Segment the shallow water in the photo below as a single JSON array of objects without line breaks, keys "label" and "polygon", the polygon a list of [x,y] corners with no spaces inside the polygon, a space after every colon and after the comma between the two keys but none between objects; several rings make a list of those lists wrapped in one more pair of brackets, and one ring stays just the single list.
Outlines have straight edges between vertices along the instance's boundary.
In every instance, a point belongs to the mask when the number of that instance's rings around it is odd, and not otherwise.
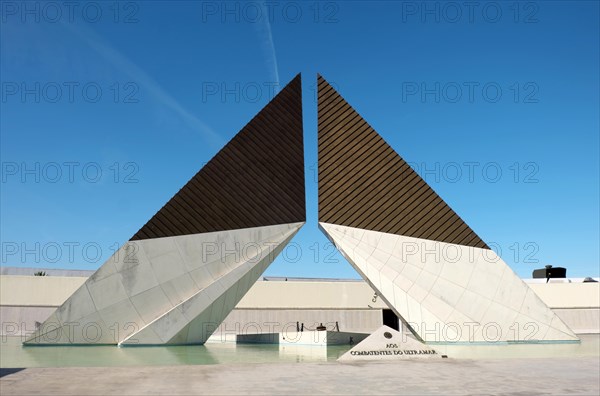
[{"label": "shallow water", "polygon": [[[204,345],[180,346],[144,346],[120,348],[116,346],[31,346],[23,347],[21,337],[2,337],[0,344],[0,368],[91,366],[141,366],[164,365],[194,365],[248,363],[301,362],[323,362],[334,361],[349,349],[351,345],[319,346],[284,345],[286,346],[260,344],[238,345],[232,342],[209,342]],[[434,345],[434,349],[450,358],[465,359],[539,358],[582,357],[600,356],[600,335],[580,335],[581,343],[546,344],[518,344],[456,345]]]},{"label": "shallow water", "polygon": [[0,343],[0,368],[31,367],[104,366],[141,366],[164,365],[193,365],[245,363],[300,362],[319,362],[334,361],[352,346],[347,345],[323,347],[319,346],[285,346],[260,344],[238,345],[232,342],[210,342],[203,345],[177,346],[152,346],[120,347],[108,345],[92,346],[22,346],[22,337],[3,337]]},{"label": "shallow water", "polygon": [[549,343],[494,343],[474,345],[455,344],[437,345],[432,345],[439,353],[448,355],[448,357],[457,358],[482,359],[523,358],[550,358],[573,357],[587,357],[600,356],[600,335],[596,334],[590,334],[588,335],[579,335],[581,342]]}]

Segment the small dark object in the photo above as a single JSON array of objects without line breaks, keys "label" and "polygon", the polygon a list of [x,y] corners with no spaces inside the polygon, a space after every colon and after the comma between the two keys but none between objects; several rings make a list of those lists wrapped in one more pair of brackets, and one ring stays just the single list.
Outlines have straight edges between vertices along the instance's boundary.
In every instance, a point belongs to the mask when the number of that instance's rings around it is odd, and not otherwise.
[{"label": "small dark object", "polygon": [[316,330],[319,331],[325,331],[326,329],[326,328],[322,323],[318,326],[317,326]]},{"label": "small dark object", "polygon": [[339,325],[337,321],[336,322],[336,331],[339,332],[340,330],[339,329]]},{"label": "small dark object", "polygon": [[533,271],[532,276],[535,279],[541,279],[546,278],[547,282],[548,282],[550,278],[566,278],[566,268],[562,267],[554,267],[551,265],[547,265],[542,269],[536,269]]},{"label": "small dark object", "polygon": [[18,372],[24,370],[24,368],[0,368],[0,378],[1,378],[5,376],[13,374]]},{"label": "small dark object", "polygon": [[448,356],[447,355],[443,355],[440,357],[444,358],[448,358]]},{"label": "small dark object", "polygon": [[586,277],[583,281],[584,283],[591,282],[597,282],[595,283],[599,282],[597,281],[591,277]]},{"label": "small dark object", "polygon": [[383,324],[397,331],[401,330],[400,329],[400,322],[398,317],[394,312],[393,310],[389,309],[382,309],[382,318]]},{"label": "small dark object", "polygon": [[392,338],[392,334],[389,332],[384,332],[384,334],[383,334],[385,338],[390,339]]},{"label": "small dark object", "polygon": [[296,325],[297,331],[298,332],[300,332],[300,326],[298,321]]},{"label": "small dark object", "polygon": [[302,322],[300,331],[303,332],[304,328],[304,322],[303,324]]}]

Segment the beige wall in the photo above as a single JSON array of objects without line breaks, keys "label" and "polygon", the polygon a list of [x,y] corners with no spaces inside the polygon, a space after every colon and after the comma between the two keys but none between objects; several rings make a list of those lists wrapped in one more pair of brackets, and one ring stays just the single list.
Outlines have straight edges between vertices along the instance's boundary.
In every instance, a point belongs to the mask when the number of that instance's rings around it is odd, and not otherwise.
[{"label": "beige wall", "polygon": [[31,276],[18,276],[2,275],[0,278],[0,305],[21,306],[59,306],[76,290],[86,281],[87,277]]},{"label": "beige wall", "polygon": [[529,285],[538,296],[551,308],[596,308],[600,307],[600,283],[593,283],[533,283]]},{"label": "beige wall", "polygon": [[[341,330],[371,332],[381,325],[381,309],[388,308],[379,297],[373,303],[374,291],[364,282],[341,281],[336,282],[316,281],[258,281],[225,320],[220,330],[227,332],[236,329],[246,332],[267,331],[271,329],[277,331],[298,321],[309,327],[321,322],[331,326],[338,320]],[[51,276],[43,277],[1,275],[0,280],[0,334],[17,334],[26,333],[35,329],[35,322],[42,322],[88,278]],[[530,283],[530,287],[577,333],[600,333],[600,283]],[[258,324],[260,329],[254,328],[253,324]]]},{"label": "beige wall", "polygon": [[[365,282],[359,281],[336,282],[316,281],[258,281],[236,307],[242,309],[258,308],[275,309],[349,309],[388,308],[379,297],[373,302],[374,292]],[[85,281],[86,277],[65,277],[51,276],[43,277],[2,275],[0,279],[0,306],[59,306]],[[600,308],[600,283],[533,283],[529,285],[550,308]]]},{"label": "beige wall", "polygon": [[381,310],[377,309],[360,310],[356,309],[338,309],[334,310],[316,309],[296,309],[292,310],[266,309],[240,309],[236,308],[229,314],[220,327],[221,332],[245,334],[292,331],[296,329],[296,323],[304,323],[307,329],[314,329],[321,323],[331,330],[334,330],[337,321],[341,331],[363,332],[368,333],[374,331],[383,324]]},{"label": "beige wall", "polygon": [[375,292],[364,282],[324,282],[302,281],[262,281],[255,284],[237,306],[237,308],[266,308],[299,309],[303,308],[318,309],[348,309],[389,308],[378,296],[373,303]]}]

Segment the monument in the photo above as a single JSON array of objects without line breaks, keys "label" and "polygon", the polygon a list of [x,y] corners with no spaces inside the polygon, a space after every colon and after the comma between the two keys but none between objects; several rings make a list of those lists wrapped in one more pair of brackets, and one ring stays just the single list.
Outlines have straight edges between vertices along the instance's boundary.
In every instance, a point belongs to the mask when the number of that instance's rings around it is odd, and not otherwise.
[{"label": "monument", "polygon": [[[107,261],[26,340],[25,344],[114,344],[123,345],[203,344],[306,221],[301,81],[299,74]],[[576,335],[444,201],[323,78],[318,75],[318,211],[319,227],[418,340],[429,344],[455,342],[549,342],[579,341]]]},{"label": "monument", "polygon": [[444,342],[500,342],[578,341],[577,337],[568,327],[488,246],[340,95],[323,77],[318,76],[318,177],[319,227],[357,271],[372,287],[417,338],[428,343]]},{"label": "monument", "polygon": [[46,344],[113,344],[124,345],[203,344],[305,222],[305,198],[301,79],[299,74],[144,225],[141,229],[110,258],[25,341],[25,345]]}]

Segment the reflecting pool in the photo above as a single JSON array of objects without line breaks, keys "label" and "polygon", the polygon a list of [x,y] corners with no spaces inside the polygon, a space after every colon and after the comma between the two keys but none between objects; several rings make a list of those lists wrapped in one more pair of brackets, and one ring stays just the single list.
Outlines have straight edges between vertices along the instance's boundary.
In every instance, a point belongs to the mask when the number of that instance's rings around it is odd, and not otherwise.
[{"label": "reflecting pool", "polygon": [[[141,346],[120,348],[116,346],[32,346],[22,347],[22,337],[2,337],[0,344],[0,368],[88,366],[141,366],[164,365],[197,365],[247,363],[299,362],[329,362],[334,361],[349,349],[350,345],[319,346],[299,345],[236,344],[230,341],[226,342],[216,341],[208,342],[204,345],[184,346]],[[449,358],[464,359],[540,358],[581,357],[600,356],[600,335],[580,335],[581,343],[545,344],[508,344],[466,345],[433,345],[439,354],[446,354]]]},{"label": "reflecting pool", "polygon": [[319,362],[334,361],[352,347],[348,345],[339,345],[326,347],[318,346],[286,346],[257,344],[237,345],[232,342],[208,342],[204,345],[178,346],[138,346],[134,347],[96,346],[22,346],[22,337],[3,337],[0,344],[0,368],[29,367],[107,366],[187,365],[284,362]]}]

